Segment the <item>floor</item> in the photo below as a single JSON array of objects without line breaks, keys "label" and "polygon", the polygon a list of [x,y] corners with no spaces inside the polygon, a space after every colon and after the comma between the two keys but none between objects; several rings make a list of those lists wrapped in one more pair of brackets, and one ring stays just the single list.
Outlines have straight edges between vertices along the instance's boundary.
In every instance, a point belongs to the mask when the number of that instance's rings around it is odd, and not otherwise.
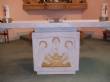
[{"label": "floor", "polygon": [[85,39],[81,45],[81,47],[80,52],[81,50],[80,57],[80,71],[78,72],[74,75],[37,75],[37,74],[33,72],[33,64],[32,51],[31,42],[23,40],[19,40],[15,41],[5,44],[0,44],[0,82],[110,82],[110,41],[97,40],[87,39],[86,40]]}]

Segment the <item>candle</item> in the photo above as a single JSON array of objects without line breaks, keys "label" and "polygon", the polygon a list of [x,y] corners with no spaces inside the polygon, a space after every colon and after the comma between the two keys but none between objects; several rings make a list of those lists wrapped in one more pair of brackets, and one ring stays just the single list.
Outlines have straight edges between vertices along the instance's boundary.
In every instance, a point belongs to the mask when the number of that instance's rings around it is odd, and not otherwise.
[{"label": "candle", "polygon": [[102,8],[102,17],[108,17],[108,4],[107,3],[103,3]]},{"label": "candle", "polygon": [[108,5],[107,0],[102,0],[102,5],[101,16],[104,17],[108,17]]},{"label": "candle", "polygon": [[8,5],[4,5],[4,17],[6,18],[10,18],[10,14],[9,7]]}]

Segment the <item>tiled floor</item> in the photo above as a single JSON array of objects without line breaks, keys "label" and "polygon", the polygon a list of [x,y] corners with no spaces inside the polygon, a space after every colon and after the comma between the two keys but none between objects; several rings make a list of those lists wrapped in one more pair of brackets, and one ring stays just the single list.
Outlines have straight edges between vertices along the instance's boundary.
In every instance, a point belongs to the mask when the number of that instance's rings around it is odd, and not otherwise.
[{"label": "tiled floor", "polygon": [[20,40],[12,42],[5,44],[0,44],[0,82],[110,82],[110,41],[92,40],[88,39],[90,40],[84,40],[82,44],[81,43],[80,64],[80,71],[75,74],[77,75],[39,75],[39,76],[33,72],[33,67],[32,50],[31,43],[28,41]]}]

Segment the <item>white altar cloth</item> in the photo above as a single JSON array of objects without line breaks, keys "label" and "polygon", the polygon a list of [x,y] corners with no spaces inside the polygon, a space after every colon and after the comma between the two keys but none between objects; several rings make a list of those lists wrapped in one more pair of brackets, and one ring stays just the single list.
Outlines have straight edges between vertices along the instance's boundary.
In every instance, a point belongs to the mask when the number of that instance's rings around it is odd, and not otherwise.
[{"label": "white altar cloth", "polygon": [[51,23],[47,21],[14,21],[11,23],[0,23],[0,28],[37,28],[47,26],[49,27],[47,28],[52,27],[54,26],[55,27],[65,27],[67,24],[71,26],[72,27],[78,27],[76,28],[81,27],[90,27],[91,28],[92,27],[105,28],[109,29],[110,27],[110,21],[105,21],[91,20],[65,20],[59,23]]}]

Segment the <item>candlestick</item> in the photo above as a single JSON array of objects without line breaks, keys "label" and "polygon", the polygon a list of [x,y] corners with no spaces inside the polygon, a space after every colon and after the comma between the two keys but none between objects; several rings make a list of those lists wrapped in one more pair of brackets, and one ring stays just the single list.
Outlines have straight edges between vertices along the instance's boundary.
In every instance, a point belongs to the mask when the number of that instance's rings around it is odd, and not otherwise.
[{"label": "candlestick", "polygon": [[11,23],[12,22],[12,18],[10,18],[10,13],[9,6],[8,5],[4,5],[3,7],[4,17],[2,19],[3,23]]},{"label": "candlestick", "polygon": [[102,8],[102,17],[108,17],[108,4],[107,3],[103,3]]},{"label": "candlestick", "polygon": [[6,18],[10,18],[10,13],[9,6],[8,5],[4,5],[4,17]]},{"label": "candlestick", "polygon": [[106,0],[102,0],[102,4],[101,13],[100,21],[101,20],[105,21],[108,20],[108,4]]}]

